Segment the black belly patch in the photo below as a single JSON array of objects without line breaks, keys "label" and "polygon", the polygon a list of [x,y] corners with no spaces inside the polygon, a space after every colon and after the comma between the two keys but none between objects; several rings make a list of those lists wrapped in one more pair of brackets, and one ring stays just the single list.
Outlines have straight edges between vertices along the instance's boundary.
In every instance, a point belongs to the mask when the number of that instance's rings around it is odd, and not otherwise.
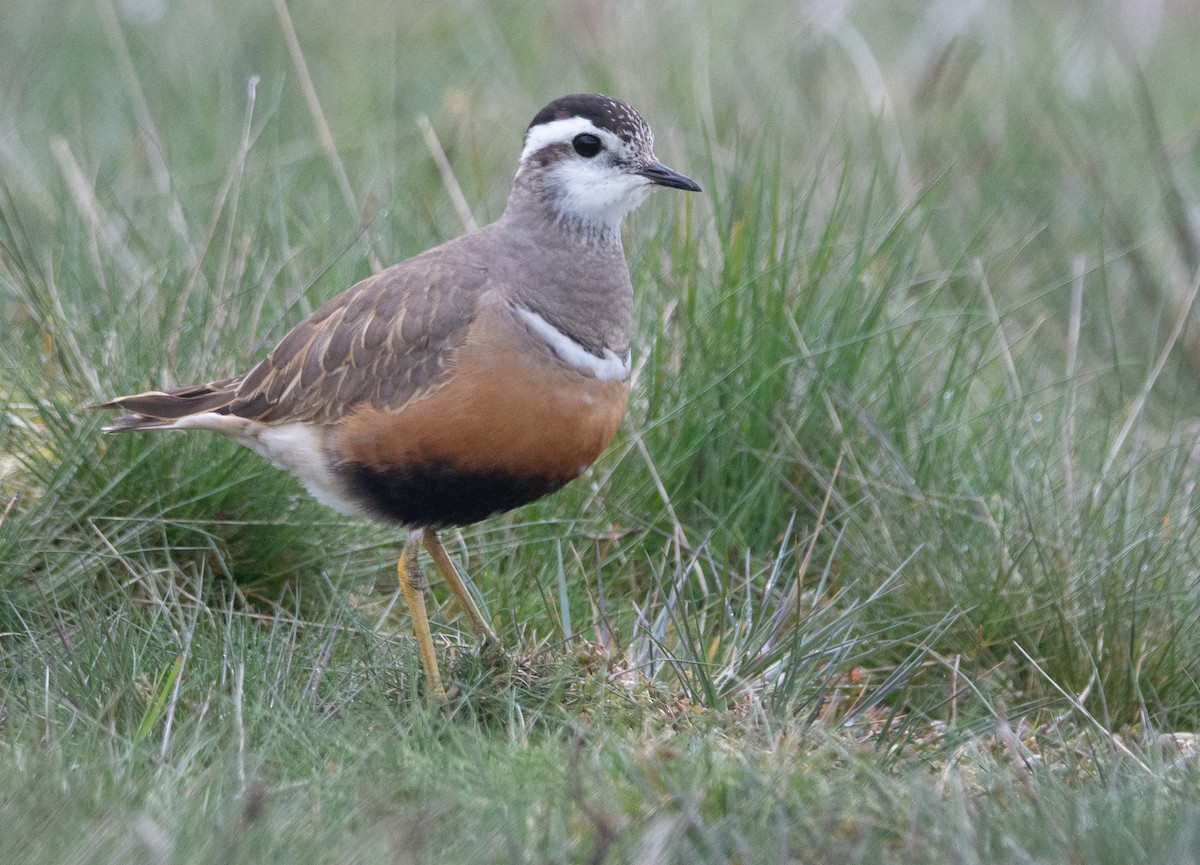
[{"label": "black belly patch", "polygon": [[374,515],[412,527],[443,527],[467,525],[526,504],[561,488],[569,479],[511,474],[503,471],[476,471],[466,470],[441,462],[429,462],[401,468],[379,469],[359,462],[344,462],[334,469],[346,484],[348,493]]}]

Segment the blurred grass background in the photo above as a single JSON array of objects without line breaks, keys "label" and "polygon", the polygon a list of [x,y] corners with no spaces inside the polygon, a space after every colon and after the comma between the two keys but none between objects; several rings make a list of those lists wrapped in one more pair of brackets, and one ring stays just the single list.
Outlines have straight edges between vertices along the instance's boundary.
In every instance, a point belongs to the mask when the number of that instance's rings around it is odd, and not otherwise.
[{"label": "blurred grass background", "polygon": [[[1084,2],[562,3],[170,3],[160,0],[10,2],[0,30],[0,687],[0,859],[13,862],[200,861],[1061,862],[1194,862],[1200,802],[1194,735],[1200,720],[1199,532],[1193,527],[1200,341],[1192,310],[1200,281],[1200,95],[1191,79],[1200,15],[1186,0]],[[509,654],[472,648],[443,586],[434,586],[438,647],[459,694],[447,711],[428,708],[393,580],[398,533],[327,512],[251,453],[207,435],[105,437],[83,405],[113,393],[212,379],[245,369],[321,302],[372,271],[464,231],[438,151],[479,223],[502,212],[525,124],[551,97],[578,90],[606,92],[632,102],[653,124],[659,158],[700,181],[703,196],[653,196],[624,234],[639,303],[632,410],[615,445],[582,480],[552,498],[450,538]]]}]

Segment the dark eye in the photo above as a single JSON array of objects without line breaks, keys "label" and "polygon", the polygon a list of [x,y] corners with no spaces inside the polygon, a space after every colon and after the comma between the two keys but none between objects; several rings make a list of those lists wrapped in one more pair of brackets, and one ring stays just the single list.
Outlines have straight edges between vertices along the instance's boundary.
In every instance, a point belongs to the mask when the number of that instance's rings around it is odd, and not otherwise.
[{"label": "dark eye", "polygon": [[573,145],[576,152],[580,155],[586,158],[591,158],[597,155],[603,147],[598,136],[588,133],[582,133],[573,138]]}]

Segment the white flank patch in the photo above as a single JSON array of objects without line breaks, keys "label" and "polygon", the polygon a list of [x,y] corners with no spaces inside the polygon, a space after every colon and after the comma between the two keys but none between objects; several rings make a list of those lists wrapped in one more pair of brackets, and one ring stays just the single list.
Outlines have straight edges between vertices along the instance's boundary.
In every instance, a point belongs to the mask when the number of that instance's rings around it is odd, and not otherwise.
[{"label": "white flank patch", "polygon": [[343,489],[331,471],[321,431],[317,428],[301,422],[276,426],[261,426],[256,438],[245,443],[279,467],[294,474],[316,500],[342,513],[362,515],[363,511],[361,507],[344,496]]},{"label": "white flank patch", "polygon": [[298,478],[307,490],[317,501],[342,513],[361,516],[364,512],[359,505],[345,497],[342,486],[331,472],[320,429],[308,424],[295,423],[272,426],[241,418],[209,412],[182,418],[170,425],[170,429],[205,429],[221,433],[248,447],[277,467],[289,472]]},{"label": "white flank patch", "polygon": [[602,381],[616,380],[623,381],[628,378],[630,371],[630,357],[628,353],[622,358],[606,347],[602,356],[597,356],[566,334],[560,331],[535,312],[517,306],[516,311],[534,332],[541,337],[558,357],[575,368]]}]

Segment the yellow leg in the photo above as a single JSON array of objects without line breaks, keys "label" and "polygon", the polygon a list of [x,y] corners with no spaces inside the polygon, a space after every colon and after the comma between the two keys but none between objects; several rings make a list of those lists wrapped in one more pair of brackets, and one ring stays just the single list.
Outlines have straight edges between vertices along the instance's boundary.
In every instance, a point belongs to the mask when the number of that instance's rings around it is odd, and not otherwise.
[{"label": "yellow leg", "polygon": [[466,616],[474,633],[478,639],[485,641],[498,642],[496,635],[491,627],[479,610],[467,587],[462,580],[450,559],[435,530],[426,528],[423,537],[423,545],[432,558],[438,570],[449,586]]},{"label": "yellow leg", "polygon": [[417,644],[421,663],[425,673],[427,688],[439,701],[444,701],[447,695],[442,683],[434,651],[424,596],[424,579],[418,559],[422,540],[420,531],[411,531],[398,566],[399,585],[413,621],[413,629]]}]

